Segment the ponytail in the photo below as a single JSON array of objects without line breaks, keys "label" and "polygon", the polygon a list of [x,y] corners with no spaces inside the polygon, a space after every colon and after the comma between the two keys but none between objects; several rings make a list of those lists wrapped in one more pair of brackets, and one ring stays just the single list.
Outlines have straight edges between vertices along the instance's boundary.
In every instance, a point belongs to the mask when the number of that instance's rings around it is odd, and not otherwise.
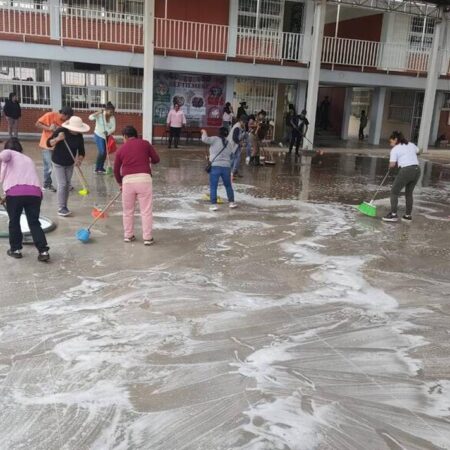
[{"label": "ponytail", "polygon": [[393,131],[390,137],[388,138],[391,140],[396,140],[397,142],[397,144],[407,145],[408,144],[408,140],[404,137],[403,133],[402,133],[398,131]]}]

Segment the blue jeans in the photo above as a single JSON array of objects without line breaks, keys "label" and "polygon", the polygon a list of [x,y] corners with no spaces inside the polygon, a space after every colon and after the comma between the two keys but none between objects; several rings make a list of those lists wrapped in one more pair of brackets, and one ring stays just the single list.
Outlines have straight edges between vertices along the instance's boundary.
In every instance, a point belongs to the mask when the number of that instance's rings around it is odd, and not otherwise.
[{"label": "blue jeans", "polygon": [[236,151],[232,156],[232,173],[235,174],[237,173],[240,165],[241,157],[241,152],[242,154],[240,143]]},{"label": "blue jeans", "polygon": [[94,137],[96,145],[98,150],[98,154],[96,162],[96,170],[104,170],[104,165],[106,158],[106,140],[103,138],[94,133]]},{"label": "blue jeans", "polygon": [[234,202],[234,193],[233,188],[231,182],[231,169],[228,167],[213,166],[209,174],[210,184],[210,198],[211,204],[217,204],[217,189],[221,177],[226,190],[229,203],[230,202]]},{"label": "blue jeans", "polygon": [[46,149],[42,151],[43,166],[44,187],[50,187],[52,184],[52,180],[51,176],[52,172],[52,150],[48,149]]}]

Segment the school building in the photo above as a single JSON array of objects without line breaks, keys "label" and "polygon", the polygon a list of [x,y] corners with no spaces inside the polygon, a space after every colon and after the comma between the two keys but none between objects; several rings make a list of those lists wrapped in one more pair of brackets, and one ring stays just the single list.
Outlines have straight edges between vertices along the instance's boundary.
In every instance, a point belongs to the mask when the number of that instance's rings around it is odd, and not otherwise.
[{"label": "school building", "polygon": [[443,134],[450,140],[450,9],[445,0],[430,2],[390,0],[67,0],[0,0],[0,98],[14,91],[18,93],[23,109],[21,133],[35,133],[34,122],[44,111],[70,105],[86,119],[89,112],[111,100],[117,107],[118,128],[132,122],[146,137],[164,135],[165,119],[175,97],[188,116],[187,132],[198,133],[199,127],[214,128],[220,125],[224,102],[231,101],[236,111],[240,101],[246,100],[250,113],[264,108],[275,123],[275,140],[281,140],[284,132],[284,114],[289,103],[294,103],[298,111],[306,107],[311,125],[307,137],[312,143],[318,106],[327,96],[329,101],[329,133],[341,139],[357,138],[360,112],[367,110],[369,121],[366,131],[369,144],[379,144],[395,129],[402,131],[424,150]]}]

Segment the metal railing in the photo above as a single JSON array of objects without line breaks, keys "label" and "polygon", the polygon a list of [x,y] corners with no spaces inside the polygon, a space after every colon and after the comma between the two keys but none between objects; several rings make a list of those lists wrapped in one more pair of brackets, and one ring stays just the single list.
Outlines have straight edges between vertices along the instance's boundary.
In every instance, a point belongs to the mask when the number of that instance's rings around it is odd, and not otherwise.
[{"label": "metal railing", "polygon": [[193,53],[197,56],[200,54],[226,55],[227,51],[228,35],[228,26],[222,25],[203,23],[161,18],[155,18],[155,31],[154,44],[156,49],[166,51],[175,51]]},{"label": "metal railing", "polygon": [[426,48],[413,48],[408,45],[373,41],[359,40],[326,36],[324,38],[322,52],[322,63],[331,64],[333,68],[336,66],[350,66],[357,67],[363,70],[367,68],[388,71],[401,71],[426,72],[428,68],[430,49]]},{"label": "metal railing", "polygon": [[50,35],[50,17],[47,11],[27,9],[18,9],[0,5],[0,33],[4,33],[13,35],[17,35],[23,38],[28,35],[47,37]]},{"label": "metal railing", "polygon": [[[193,56],[213,55],[219,58],[233,57],[255,61],[265,60],[283,63],[287,61],[308,63],[309,56],[303,56],[304,36],[300,34],[240,27],[234,28],[227,25],[213,24],[161,18],[155,18],[155,49],[166,53]],[[55,22],[61,44],[69,44],[72,40],[100,47],[102,45],[129,47],[143,49],[143,16],[117,12],[104,11],[75,7],[57,7],[53,15],[46,9],[31,9],[10,7],[0,4],[0,36],[4,34],[25,39],[29,37],[50,39],[50,34],[54,39]],[[361,70],[405,71],[421,73],[426,72],[429,64],[430,48],[412,48],[406,44],[388,43],[326,36],[323,41],[322,62],[334,68],[340,66],[357,68]],[[442,74],[450,74],[449,62],[443,62]],[[444,61],[448,61],[450,55],[446,54]]]}]

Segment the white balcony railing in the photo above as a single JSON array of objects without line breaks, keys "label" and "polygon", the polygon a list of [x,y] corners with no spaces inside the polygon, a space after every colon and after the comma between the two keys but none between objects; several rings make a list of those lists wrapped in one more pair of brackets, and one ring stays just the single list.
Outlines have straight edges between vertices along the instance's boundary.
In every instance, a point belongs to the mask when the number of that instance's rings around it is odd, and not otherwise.
[{"label": "white balcony railing", "polygon": [[324,37],[322,53],[322,62],[334,66],[352,66],[361,68],[363,71],[365,68],[389,71],[401,71],[426,72],[428,68],[430,50],[413,48],[407,45],[372,41],[330,37]]},{"label": "white balcony railing", "polygon": [[[171,19],[155,18],[155,50],[167,53],[193,56],[197,57],[207,55],[223,59],[232,57],[254,61],[297,62],[307,63],[310,56],[303,56],[304,36],[299,34],[247,28],[233,28],[226,25],[212,24]],[[70,41],[78,41],[82,45],[101,47],[103,45],[139,48],[142,52],[143,42],[143,16],[117,12],[110,12],[74,7],[64,7],[55,9],[55,14],[50,14],[47,8],[40,9],[20,8],[8,6],[0,0],[0,37],[27,39],[48,39],[57,37],[63,45],[78,45]],[[324,37],[322,55],[322,61],[325,65],[349,67],[366,70],[401,71],[420,73],[427,72],[430,49],[415,49],[403,44],[390,43],[331,37]],[[449,62],[450,53],[443,54],[442,75],[450,74]]]}]

